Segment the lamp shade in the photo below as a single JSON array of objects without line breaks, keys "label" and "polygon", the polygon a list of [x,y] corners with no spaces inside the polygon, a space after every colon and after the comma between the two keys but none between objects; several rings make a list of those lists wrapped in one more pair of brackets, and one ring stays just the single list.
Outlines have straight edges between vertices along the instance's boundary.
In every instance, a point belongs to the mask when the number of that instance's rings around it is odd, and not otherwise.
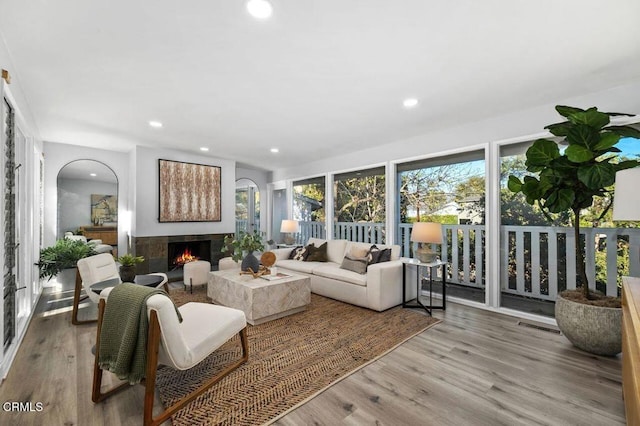
[{"label": "lamp shade", "polygon": [[299,232],[299,225],[298,221],[294,220],[282,220],[281,225],[280,232],[283,233],[295,233]]},{"label": "lamp shade", "polygon": [[613,209],[613,220],[622,221],[635,221],[640,220],[640,167],[623,170],[616,172],[615,185],[615,191]]},{"label": "lamp shade", "polygon": [[410,240],[414,242],[427,243],[431,243],[442,244],[443,239],[442,234],[442,226],[440,223],[426,222],[417,222],[413,224]]}]

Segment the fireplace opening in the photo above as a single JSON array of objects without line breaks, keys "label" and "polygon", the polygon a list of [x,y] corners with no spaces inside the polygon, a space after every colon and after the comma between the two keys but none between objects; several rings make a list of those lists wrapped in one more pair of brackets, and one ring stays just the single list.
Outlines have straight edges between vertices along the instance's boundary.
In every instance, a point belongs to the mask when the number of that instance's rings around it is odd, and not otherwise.
[{"label": "fireplace opening", "polygon": [[168,256],[167,258],[169,271],[180,269],[185,263],[196,260],[203,260],[210,261],[211,251],[211,241],[185,241],[183,242],[172,242],[168,243]]}]

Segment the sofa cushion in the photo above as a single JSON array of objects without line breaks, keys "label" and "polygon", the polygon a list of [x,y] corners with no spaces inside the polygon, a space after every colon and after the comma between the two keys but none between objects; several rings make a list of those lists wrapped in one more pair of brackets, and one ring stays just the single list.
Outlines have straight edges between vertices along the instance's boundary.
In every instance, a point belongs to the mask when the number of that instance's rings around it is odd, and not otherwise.
[{"label": "sofa cushion", "polygon": [[[353,257],[354,255],[358,257],[366,257],[368,252],[369,252],[372,245],[369,243],[355,242],[351,241],[347,241],[345,252],[345,254],[349,254]],[[364,253],[360,256],[359,253]]]},{"label": "sofa cushion", "polygon": [[312,245],[308,247],[309,254],[307,256],[304,260],[309,261],[328,262],[327,253],[327,241],[318,247]]},{"label": "sofa cushion", "polygon": [[341,269],[339,265],[334,263],[318,264],[318,266],[314,269],[314,275],[320,276],[346,282],[347,283],[354,284],[361,286],[366,286],[367,282],[367,274],[361,274],[343,269]]},{"label": "sofa cushion", "polygon": [[281,260],[276,263],[276,266],[287,269],[291,271],[304,273],[311,274],[315,271],[313,270],[319,266],[317,265],[322,265],[325,263],[315,262],[306,262],[294,260],[286,259],[285,260]]},{"label": "sofa cushion", "polygon": [[295,246],[291,251],[288,257],[288,259],[294,259],[294,257],[298,254],[299,250],[301,250],[305,248],[302,246]]},{"label": "sofa cushion", "polygon": [[359,274],[365,274],[367,270],[368,262],[368,257],[354,257],[350,254],[346,254],[341,264],[340,268],[346,270],[355,272]]},{"label": "sofa cushion", "polygon": [[[395,260],[399,259],[400,255],[400,245],[376,245],[380,250],[387,249],[391,249],[391,260]],[[352,247],[360,249],[365,248],[369,251],[373,245],[369,243],[353,242],[348,241],[347,244],[345,253],[348,253]],[[339,263],[341,262],[336,262]]]},{"label": "sofa cushion", "polygon": [[370,251],[368,246],[361,246],[353,244],[351,244],[345,256],[348,255],[353,258],[364,258],[368,256]]},{"label": "sofa cushion", "polygon": [[308,243],[314,243],[316,247],[318,247],[325,242],[327,242],[327,257],[329,262],[333,262],[339,265],[342,261],[346,252],[346,248],[347,240],[326,240],[314,238],[310,238]]},{"label": "sofa cushion", "polygon": [[372,264],[386,262],[391,260],[391,248],[381,249],[376,246],[377,245],[372,245],[368,255],[369,264]]},{"label": "sofa cushion", "polygon": [[306,261],[307,258],[313,249],[314,245],[310,244],[305,247],[300,248],[296,248],[292,251],[293,255],[292,259],[298,261]]}]

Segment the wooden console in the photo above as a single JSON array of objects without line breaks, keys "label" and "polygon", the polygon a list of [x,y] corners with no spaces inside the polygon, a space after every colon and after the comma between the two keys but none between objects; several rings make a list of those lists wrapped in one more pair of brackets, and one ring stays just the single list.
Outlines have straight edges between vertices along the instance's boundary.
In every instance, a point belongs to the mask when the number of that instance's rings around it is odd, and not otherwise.
[{"label": "wooden console", "polygon": [[623,277],[622,300],[622,369],[623,391],[626,419],[628,425],[640,425],[640,278],[634,277]]},{"label": "wooden console", "polygon": [[103,244],[112,245],[117,246],[118,243],[117,238],[117,227],[113,226],[81,226],[80,228],[83,234],[88,240],[93,239],[101,239]]}]

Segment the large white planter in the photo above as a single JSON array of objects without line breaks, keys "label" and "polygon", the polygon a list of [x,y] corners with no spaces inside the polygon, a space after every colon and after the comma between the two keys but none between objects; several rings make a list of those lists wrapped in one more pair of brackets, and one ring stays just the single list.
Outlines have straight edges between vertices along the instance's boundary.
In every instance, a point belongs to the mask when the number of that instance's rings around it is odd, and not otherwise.
[{"label": "large white planter", "polygon": [[54,277],[50,280],[44,280],[43,287],[53,287],[57,286],[61,287],[65,289],[75,289],[75,282],[76,278],[77,268],[68,268],[61,271]]},{"label": "large white planter", "polygon": [[555,316],[558,326],[562,332],[573,345],[587,352],[599,355],[614,356],[621,352],[621,343],[622,309],[593,306],[574,302],[557,295],[555,307]]}]

